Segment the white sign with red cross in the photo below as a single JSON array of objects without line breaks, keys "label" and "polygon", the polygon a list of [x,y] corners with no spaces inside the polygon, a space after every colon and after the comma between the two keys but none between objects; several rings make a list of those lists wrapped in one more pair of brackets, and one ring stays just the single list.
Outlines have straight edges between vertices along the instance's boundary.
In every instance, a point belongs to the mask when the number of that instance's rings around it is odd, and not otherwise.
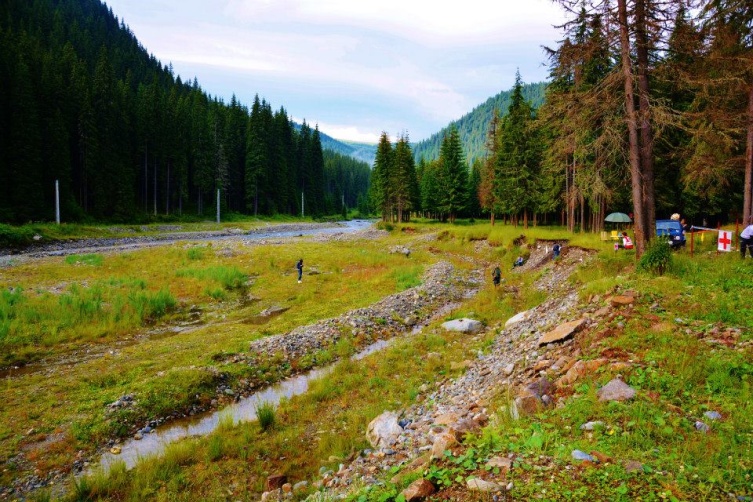
[{"label": "white sign with red cross", "polygon": [[732,235],[732,231],[728,231],[720,230],[718,237],[718,250],[720,251],[731,252]]}]

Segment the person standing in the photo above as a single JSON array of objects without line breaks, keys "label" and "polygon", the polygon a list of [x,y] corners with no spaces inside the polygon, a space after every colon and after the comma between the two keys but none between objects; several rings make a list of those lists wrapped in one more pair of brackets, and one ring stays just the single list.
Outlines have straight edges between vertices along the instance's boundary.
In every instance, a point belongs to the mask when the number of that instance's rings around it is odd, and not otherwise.
[{"label": "person standing", "polygon": [[493,283],[495,287],[499,286],[501,279],[501,271],[499,267],[500,266],[496,266],[492,272]]},{"label": "person standing", "polygon": [[555,243],[553,247],[553,259],[557,260],[559,258],[561,251],[561,247],[559,243]]},{"label": "person standing", "polygon": [[301,283],[302,281],[303,260],[302,258],[297,262],[296,267],[298,271],[298,283]]},{"label": "person standing", "polygon": [[[744,259],[746,255],[746,249],[753,245],[753,223],[744,229],[740,235],[740,249],[741,257]],[[753,257],[753,249],[750,250],[751,257]]]}]

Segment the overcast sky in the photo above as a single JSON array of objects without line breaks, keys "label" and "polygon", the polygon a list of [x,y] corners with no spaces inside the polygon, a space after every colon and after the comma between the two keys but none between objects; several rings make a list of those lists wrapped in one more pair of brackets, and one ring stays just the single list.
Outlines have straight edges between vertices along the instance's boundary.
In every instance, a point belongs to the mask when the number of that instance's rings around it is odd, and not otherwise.
[{"label": "overcast sky", "polygon": [[234,93],[240,102],[250,107],[256,94],[269,102],[275,111],[284,105],[289,115],[299,122],[304,119],[331,137],[376,143],[382,130],[392,137],[407,131],[412,141],[423,140],[494,95],[513,86],[516,68],[526,84],[546,80],[548,72],[542,46],[555,47],[562,33],[553,26],[563,22],[562,10],[549,0],[465,0],[447,1],[401,0],[104,0],[118,17],[128,25],[144,47],[165,65],[172,62],[175,73],[186,82],[196,77],[203,90],[228,102]]}]

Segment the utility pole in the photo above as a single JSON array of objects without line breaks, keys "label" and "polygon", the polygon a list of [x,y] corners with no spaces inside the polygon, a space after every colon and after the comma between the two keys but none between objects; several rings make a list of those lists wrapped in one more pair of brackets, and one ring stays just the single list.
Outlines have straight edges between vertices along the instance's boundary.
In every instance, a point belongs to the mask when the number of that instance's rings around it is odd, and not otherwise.
[{"label": "utility pole", "polygon": [[59,182],[57,179],[55,182],[55,197],[56,217],[56,221],[57,225],[60,225],[60,210],[59,189]]},{"label": "utility pole", "polygon": [[301,203],[302,217],[304,217],[304,193],[302,190],[301,199]]}]

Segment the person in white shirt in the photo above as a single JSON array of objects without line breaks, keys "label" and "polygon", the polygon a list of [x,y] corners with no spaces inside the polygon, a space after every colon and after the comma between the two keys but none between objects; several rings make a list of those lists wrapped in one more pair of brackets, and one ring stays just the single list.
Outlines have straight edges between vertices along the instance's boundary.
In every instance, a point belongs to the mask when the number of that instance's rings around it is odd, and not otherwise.
[{"label": "person in white shirt", "polygon": [[622,243],[623,241],[622,247],[625,249],[633,249],[634,246],[632,241],[628,235],[627,232],[623,232],[622,235]]},{"label": "person in white shirt", "polygon": [[[752,245],[753,245],[753,223],[744,229],[740,235],[740,249],[741,257],[744,259],[746,255],[746,249]],[[753,257],[753,247],[750,252],[751,252],[751,257]]]}]

